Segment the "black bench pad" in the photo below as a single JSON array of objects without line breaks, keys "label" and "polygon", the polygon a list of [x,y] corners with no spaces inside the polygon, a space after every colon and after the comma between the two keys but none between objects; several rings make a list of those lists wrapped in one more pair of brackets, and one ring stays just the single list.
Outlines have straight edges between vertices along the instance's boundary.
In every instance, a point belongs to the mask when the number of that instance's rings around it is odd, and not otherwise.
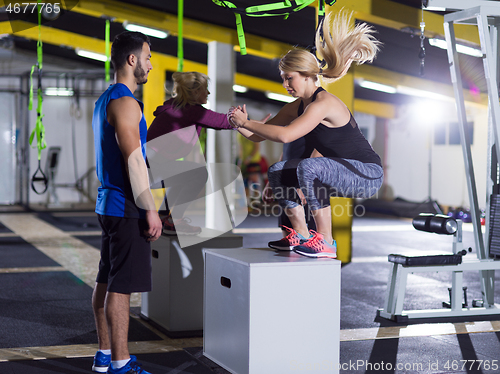
[{"label": "black bench pad", "polygon": [[416,256],[411,256],[395,254],[390,254],[387,261],[399,264],[409,267],[414,266],[421,266],[444,265],[456,265],[462,263],[462,255],[448,254],[438,255]]}]

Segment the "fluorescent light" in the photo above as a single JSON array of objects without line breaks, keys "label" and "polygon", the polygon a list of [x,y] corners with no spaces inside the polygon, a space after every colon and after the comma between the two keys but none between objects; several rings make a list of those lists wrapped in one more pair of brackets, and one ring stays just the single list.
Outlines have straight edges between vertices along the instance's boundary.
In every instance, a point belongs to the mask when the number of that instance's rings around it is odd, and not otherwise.
[{"label": "fluorescent light", "polygon": [[471,47],[459,44],[457,44],[457,51],[463,54],[466,54],[475,57],[482,57],[483,55],[481,50]]},{"label": "fluorescent light", "polygon": [[428,99],[432,99],[444,101],[454,101],[454,98],[449,96],[425,90],[399,85],[395,87],[361,79],[357,79],[356,81],[358,85],[364,88],[385,92],[393,94],[395,93],[413,96]]},{"label": "fluorescent light", "polygon": [[455,99],[456,98],[445,95],[425,90],[418,89],[410,87],[397,85],[397,93],[408,95],[425,98],[426,99],[432,99],[446,101],[455,101]]},{"label": "fluorescent light", "polygon": [[395,87],[378,83],[362,79],[358,81],[359,86],[360,86],[367,89],[375,90],[392,94],[396,93],[397,91]]},{"label": "fluorescent light", "polygon": [[240,93],[245,93],[249,90],[248,89],[247,87],[235,84],[234,84],[232,88],[233,88],[233,91]]},{"label": "fluorescent light", "polygon": [[107,59],[106,55],[93,52],[85,50],[79,49],[81,48],[76,48],[75,50],[76,54],[82,57],[84,57],[100,61],[105,62]]},{"label": "fluorescent light", "polygon": [[68,88],[49,87],[44,90],[45,95],[50,96],[72,96],[74,95],[74,91],[73,90]]},{"label": "fluorescent light", "polygon": [[[464,54],[465,54],[476,57],[482,57],[482,51],[478,49],[461,44],[457,43],[456,46],[457,52]],[[436,47],[447,50],[447,44],[445,40],[436,38],[431,38],[428,43],[432,46]]]},{"label": "fluorescent light", "polygon": [[273,100],[289,103],[295,101],[296,99],[295,97],[284,95],[271,92],[266,92],[266,97]]},{"label": "fluorescent light", "polygon": [[124,23],[123,21],[123,26],[127,31],[140,32],[146,35],[162,39],[164,39],[168,37],[168,33],[163,31],[143,26],[129,23],[126,20]]},{"label": "fluorescent light", "polygon": [[435,6],[428,6],[430,7],[426,7],[425,10],[430,11],[442,11],[440,12],[446,11],[446,8],[445,7]]}]

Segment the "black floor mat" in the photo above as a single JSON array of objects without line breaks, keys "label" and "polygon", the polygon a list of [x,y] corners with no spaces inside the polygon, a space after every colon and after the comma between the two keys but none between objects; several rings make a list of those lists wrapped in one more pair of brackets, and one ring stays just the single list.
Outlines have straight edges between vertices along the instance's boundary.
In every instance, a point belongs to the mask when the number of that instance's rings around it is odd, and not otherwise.
[{"label": "black floor mat", "polygon": [[86,231],[101,230],[97,217],[97,214],[81,216],[65,216],[67,215],[61,216],[53,215],[50,213],[38,213],[38,218],[39,218],[63,231]]},{"label": "black floor mat", "polygon": [[209,368],[213,372],[217,374],[230,374],[230,372],[221,367],[209,359],[204,356],[203,355],[203,347],[192,347],[190,348],[185,348],[185,351]]},{"label": "black floor mat", "polygon": [[0,233],[11,233],[12,231],[6,227],[0,222]]},{"label": "black floor mat", "polygon": [[[95,327],[91,305],[92,289],[69,272],[44,272],[32,273],[0,274],[0,324],[1,328],[0,341],[0,348],[78,344],[92,344],[97,342]],[[158,336],[134,319],[130,319],[129,341],[137,341],[160,340]]]},{"label": "black floor mat", "polygon": [[0,239],[0,265],[2,268],[23,267],[35,267],[56,266],[60,266],[60,265],[20,237],[4,237]]},{"label": "black floor mat", "polygon": [[[92,358],[80,358],[62,359],[56,359],[4,362],[0,363],[0,373],[5,374],[70,374],[91,373],[92,362]],[[137,361],[141,363],[144,370],[156,374],[164,374],[168,373],[177,374],[211,374],[216,373],[184,351],[176,351],[157,354],[145,354],[137,355]]]},{"label": "black floor mat", "polygon": [[91,246],[95,248],[100,251],[101,245],[101,235],[91,235],[93,236],[85,235],[74,235],[74,237]]}]

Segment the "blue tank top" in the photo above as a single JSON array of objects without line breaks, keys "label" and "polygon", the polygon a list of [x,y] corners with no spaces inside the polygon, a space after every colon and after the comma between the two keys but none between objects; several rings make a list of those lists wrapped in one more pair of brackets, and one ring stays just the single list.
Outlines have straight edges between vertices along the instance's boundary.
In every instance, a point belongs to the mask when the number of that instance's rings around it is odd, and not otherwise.
[{"label": "blue tank top", "polygon": [[[111,100],[127,96],[135,98],[129,88],[120,82],[109,87],[100,97],[96,102],[93,115],[92,125],[94,133],[94,141],[96,160],[96,173],[101,185],[98,189],[95,212],[102,215],[130,218],[145,218],[145,211],[137,207],[135,203],[129,178],[126,171],[125,164],[121,151],[116,140],[115,129],[107,120],[107,106]],[[147,125],[143,114],[139,124],[140,136],[143,157],[146,158],[145,147],[147,132]],[[136,99],[140,106],[143,112],[143,103]]]}]

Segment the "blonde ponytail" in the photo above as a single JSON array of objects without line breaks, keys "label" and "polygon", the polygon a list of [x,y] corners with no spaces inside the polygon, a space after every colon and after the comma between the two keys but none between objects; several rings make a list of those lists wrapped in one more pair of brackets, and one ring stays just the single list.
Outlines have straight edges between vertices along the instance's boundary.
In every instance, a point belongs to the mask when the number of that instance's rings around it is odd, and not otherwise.
[{"label": "blonde ponytail", "polygon": [[317,32],[315,41],[318,58],[324,61],[324,66],[319,73],[326,78],[335,80],[340,78],[345,75],[353,62],[360,64],[373,61],[379,49],[380,42],[372,35],[374,29],[365,23],[352,26],[352,13],[347,13],[342,11],[333,16],[330,12],[325,18],[323,22],[322,28],[323,35],[321,35],[319,27]]},{"label": "blonde ponytail", "polygon": [[198,72],[176,72],[171,76],[174,82],[172,98],[174,98],[175,106],[178,108],[182,108],[188,105],[192,105],[199,104],[198,100],[201,90],[206,90],[208,87],[208,76]]}]

